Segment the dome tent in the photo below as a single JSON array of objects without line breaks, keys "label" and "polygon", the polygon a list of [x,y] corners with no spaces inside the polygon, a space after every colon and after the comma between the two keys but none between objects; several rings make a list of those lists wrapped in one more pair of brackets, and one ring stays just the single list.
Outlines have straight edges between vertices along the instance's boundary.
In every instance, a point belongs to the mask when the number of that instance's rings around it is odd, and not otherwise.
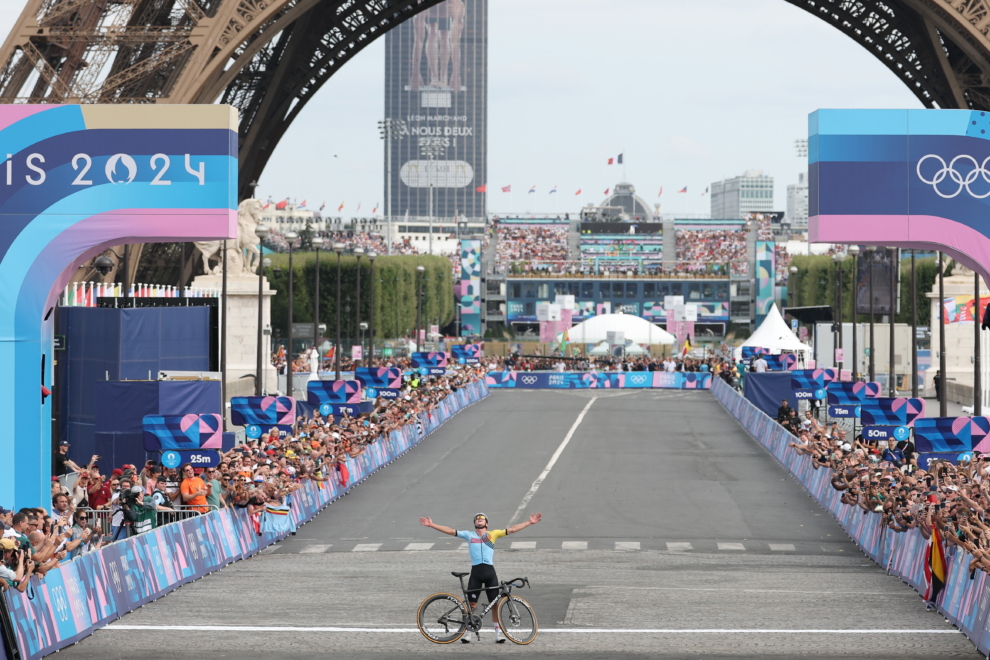
[{"label": "dome tent", "polygon": [[[775,303],[769,311],[764,320],[756,330],[741,346],[761,347],[770,350],[771,354],[778,354],[784,351],[806,353],[805,357],[809,357],[812,349],[798,339],[782,317]],[[741,355],[741,347],[734,350],[737,360]]]},{"label": "dome tent", "polygon": [[[676,342],[675,337],[661,328],[638,316],[618,313],[598,315],[574,326],[567,331],[569,343],[595,344],[608,340],[607,333],[615,331],[624,333],[624,339],[637,344],[655,344],[670,345]],[[560,341],[564,338],[562,333],[557,335],[555,341]]]}]

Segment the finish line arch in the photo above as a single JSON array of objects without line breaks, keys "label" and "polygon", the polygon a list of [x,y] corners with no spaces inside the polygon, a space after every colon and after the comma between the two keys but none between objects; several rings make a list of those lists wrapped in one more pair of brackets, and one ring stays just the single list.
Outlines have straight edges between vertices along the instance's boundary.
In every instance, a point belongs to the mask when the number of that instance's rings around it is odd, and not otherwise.
[{"label": "finish line arch", "polygon": [[0,213],[3,230],[0,241],[0,349],[0,414],[13,428],[0,439],[0,500],[17,507],[36,506],[48,500],[51,469],[51,398],[42,397],[40,387],[53,384],[53,305],[79,265],[111,246],[123,243],[234,238],[237,232],[236,173],[236,113],[228,106],[0,105],[0,140],[8,156],[0,167]]}]

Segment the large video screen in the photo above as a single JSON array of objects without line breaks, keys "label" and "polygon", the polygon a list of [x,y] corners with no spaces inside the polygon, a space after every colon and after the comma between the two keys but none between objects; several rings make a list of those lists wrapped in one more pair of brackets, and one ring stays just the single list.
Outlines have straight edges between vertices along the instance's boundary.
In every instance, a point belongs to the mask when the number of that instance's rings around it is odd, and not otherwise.
[{"label": "large video screen", "polygon": [[[406,122],[402,139],[391,140],[391,216],[450,218],[483,218],[486,211],[486,192],[477,190],[486,184],[487,86],[487,0],[448,0],[425,10],[386,34],[385,91],[385,117]],[[386,152],[385,196],[388,196],[388,156]]]}]

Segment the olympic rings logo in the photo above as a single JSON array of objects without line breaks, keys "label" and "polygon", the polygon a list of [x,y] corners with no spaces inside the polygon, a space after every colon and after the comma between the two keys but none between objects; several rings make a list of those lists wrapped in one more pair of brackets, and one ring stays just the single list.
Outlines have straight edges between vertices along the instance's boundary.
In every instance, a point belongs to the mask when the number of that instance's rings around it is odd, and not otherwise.
[{"label": "olympic rings logo", "polygon": [[525,376],[521,377],[522,384],[527,384],[531,385],[537,382],[537,376]]},{"label": "olympic rings logo", "polygon": [[[929,154],[919,160],[916,167],[917,175],[922,182],[933,186],[933,190],[942,198],[949,199],[956,197],[965,189],[973,198],[980,199],[990,197],[990,187],[985,194],[977,194],[969,186],[981,178],[990,185],[990,172],[987,168],[990,156],[983,160],[982,164],[970,155],[958,155],[947,164],[939,155]],[[929,159],[935,159],[940,163],[941,167],[930,180],[925,178],[921,171],[922,164]],[[943,182],[947,177],[958,186],[956,191],[946,194],[939,189],[939,184]],[[972,163],[972,169],[964,173],[956,170],[955,165],[960,160]]]}]

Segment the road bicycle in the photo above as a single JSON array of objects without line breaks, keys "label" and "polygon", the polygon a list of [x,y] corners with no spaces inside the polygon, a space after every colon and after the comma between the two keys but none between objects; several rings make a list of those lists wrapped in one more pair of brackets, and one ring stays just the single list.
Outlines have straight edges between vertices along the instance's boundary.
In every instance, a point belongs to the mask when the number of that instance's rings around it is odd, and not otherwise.
[{"label": "road bicycle", "polygon": [[431,643],[448,644],[457,641],[466,633],[475,633],[479,639],[483,620],[486,614],[493,609],[497,612],[502,632],[512,642],[523,645],[531,643],[536,637],[538,632],[537,618],[531,606],[523,599],[511,593],[513,587],[521,588],[530,586],[527,578],[523,577],[500,583],[498,596],[486,606],[480,614],[471,611],[468,594],[487,590],[481,589],[467,590],[463,580],[469,573],[451,572],[453,576],[459,579],[463,598],[447,593],[437,593],[424,600],[417,612],[417,624],[420,631]]}]

